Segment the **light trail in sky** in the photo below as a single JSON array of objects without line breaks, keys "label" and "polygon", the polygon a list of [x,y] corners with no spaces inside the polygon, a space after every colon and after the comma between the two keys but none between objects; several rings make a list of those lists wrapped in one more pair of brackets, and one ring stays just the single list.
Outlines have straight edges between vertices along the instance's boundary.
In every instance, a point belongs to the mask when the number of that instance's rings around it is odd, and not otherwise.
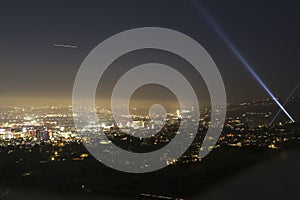
[{"label": "light trail in sky", "polygon": [[[300,80],[293,89],[289,95],[286,99],[284,103],[283,104],[284,107],[288,102],[289,100],[299,87],[300,85]],[[275,120],[281,112],[281,109],[279,109],[277,113],[276,113],[274,117],[271,121],[269,125],[271,126],[274,122]]]},{"label": "light trail in sky", "polygon": [[202,15],[212,27],[214,31],[218,34],[229,48],[240,61],[246,68],[250,73],[258,82],[269,95],[280,108],[288,117],[292,122],[296,122],[295,121],[292,117],[277,99],[265,84],[256,73],[252,68],[251,66],[244,58],[238,50],[229,39],[225,34],[219,27],[212,18],[206,11],[199,2],[198,0],[192,0],[193,4],[194,4],[198,11],[198,13],[202,14]]},{"label": "light trail in sky", "polygon": [[66,44],[52,44],[56,47],[60,47],[67,48],[77,48],[78,46]]}]

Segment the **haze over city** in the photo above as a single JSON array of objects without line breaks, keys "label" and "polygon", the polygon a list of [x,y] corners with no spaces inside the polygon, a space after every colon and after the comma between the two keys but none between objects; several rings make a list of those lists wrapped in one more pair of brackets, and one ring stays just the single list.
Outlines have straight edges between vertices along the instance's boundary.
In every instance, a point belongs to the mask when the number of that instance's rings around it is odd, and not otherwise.
[{"label": "haze over city", "polygon": [[98,199],[231,199],[297,199],[299,187],[300,149],[300,50],[299,1],[259,0],[142,0],[40,1],[12,1],[1,2],[0,12],[0,200],[33,199],[57,200]]},{"label": "haze over city", "polygon": [[[223,77],[229,102],[238,102],[252,99],[269,97],[266,93],[238,59],[232,53],[203,17],[199,13],[192,1],[165,1],[161,2],[143,1],[122,2],[123,1],[91,1],[87,3],[54,1],[50,3],[29,1],[17,3],[13,1],[3,3],[1,7],[1,39],[0,54],[1,77],[0,81],[1,105],[14,104],[18,105],[27,104],[33,105],[48,104],[71,104],[71,95],[76,73],[85,57],[95,46],[110,36],[125,30],[140,27],[153,26],[169,28],[183,32],[198,41],[208,52],[216,63]],[[291,1],[286,4],[276,1],[265,1],[258,4],[254,1],[232,1],[220,2],[214,0],[201,2],[215,21],[231,40],[274,94],[283,101],[299,80],[300,68],[298,60],[299,54],[298,48],[300,44],[299,37],[297,1]],[[157,57],[155,53],[147,55],[137,51],[138,55],[125,56],[117,62],[113,72],[119,72],[122,67],[150,60]],[[171,65],[182,64],[178,59],[170,62],[165,56],[161,56],[157,59]],[[65,48],[61,45],[69,45],[77,48]],[[204,84],[200,83],[201,88],[205,88]],[[298,89],[294,94],[300,94]],[[189,74],[189,67],[185,66]],[[62,44],[55,47],[54,44]]]}]

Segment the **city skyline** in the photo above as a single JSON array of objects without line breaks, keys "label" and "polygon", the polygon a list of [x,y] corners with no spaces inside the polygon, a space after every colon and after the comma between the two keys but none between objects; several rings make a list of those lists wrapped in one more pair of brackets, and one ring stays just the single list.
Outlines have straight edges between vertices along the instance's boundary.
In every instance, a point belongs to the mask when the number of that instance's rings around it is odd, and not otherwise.
[{"label": "city skyline", "polygon": [[300,50],[299,1],[259,0],[142,0],[38,1],[34,0],[22,1],[11,0],[0,3],[0,171],[0,199],[43,199],[47,200],[108,199],[260,199],[295,199],[299,188],[300,116]]}]

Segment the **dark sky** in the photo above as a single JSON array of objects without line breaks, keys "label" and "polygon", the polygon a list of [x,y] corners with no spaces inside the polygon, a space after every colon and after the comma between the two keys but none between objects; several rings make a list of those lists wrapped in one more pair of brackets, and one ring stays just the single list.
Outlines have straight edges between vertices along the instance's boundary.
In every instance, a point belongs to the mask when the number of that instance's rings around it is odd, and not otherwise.
[{"label": "dark sky", "polygon": [[[1,75],[0,84],[0,98],[1,104],[44,103],[56,103],[65,102],[70,103],[74,79],[82,61],[91,50],[102,41],[115,34],[133,28],[150,26],[170,28],[185,33],[199,42],[209,53],[216,63],[223,77],[229,101],[238,101],[268,97],[266,93],[204,19],[190,0],[106,0],[96,1],[2,1],[0,8],[0,71]],[[300,25],[299,1],[253,0],[206,0],[200,2],[251,65],[257,73],[275,95],[283,99],[286,98],[299,79],[300,75]],[[53,46],[54,43],[59,44],[69,44],[79,46],[75,49],[58,47]]]}]

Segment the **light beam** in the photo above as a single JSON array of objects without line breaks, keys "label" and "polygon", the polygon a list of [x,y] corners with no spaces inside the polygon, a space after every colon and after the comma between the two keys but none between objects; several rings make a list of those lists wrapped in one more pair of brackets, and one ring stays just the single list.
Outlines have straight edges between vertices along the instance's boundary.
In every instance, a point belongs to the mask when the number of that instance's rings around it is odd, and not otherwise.
[{"label": "light beam", "polygon": [[[293,89],[289,95],[286,99],[284,103],[281,105],[285,106],[288,102],[288,101],[291,97],[296,91],[300,85],[300,80]],[[276,118],[277,118],[281,111],[281,110],[280,108],[272,120],[269,125],[270,127],[274,122]]]},{"label": "light beam", "polygon": [[237,57],[240,61],[246,68],[250,73],[259,83],[263,88],[269,95],[280,108],[289,118],[292,122],[296,122],[295,121],[287,111],[281,104],[273,94],[259,77],[256,73],[252,68],[250,64],[248,63],[229,39],[225,34],[219,27],[206,11],[199,2],[198,0],[192,0],[192,1],[197,9],[198,9],[199,13],[201,13],[214,30],[222,39],[229,48]]}]

